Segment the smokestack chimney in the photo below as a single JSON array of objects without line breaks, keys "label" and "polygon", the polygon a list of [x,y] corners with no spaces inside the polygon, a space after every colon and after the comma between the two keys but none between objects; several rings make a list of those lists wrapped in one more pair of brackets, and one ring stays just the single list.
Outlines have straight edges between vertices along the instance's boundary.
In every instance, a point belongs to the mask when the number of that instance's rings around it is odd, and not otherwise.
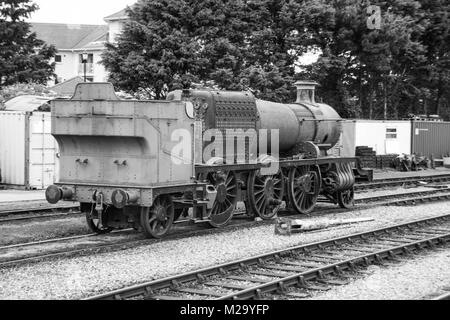
[{"label": "smokestack chimney", "polygon": [[296,103],[306,102],[309,103],[315,103],[315,92],[316,86],[320,85],[319,84],[313,81],[306,81],[302,80],[297,82],[296,81],[295,85],[297,89],[297,99]]}]

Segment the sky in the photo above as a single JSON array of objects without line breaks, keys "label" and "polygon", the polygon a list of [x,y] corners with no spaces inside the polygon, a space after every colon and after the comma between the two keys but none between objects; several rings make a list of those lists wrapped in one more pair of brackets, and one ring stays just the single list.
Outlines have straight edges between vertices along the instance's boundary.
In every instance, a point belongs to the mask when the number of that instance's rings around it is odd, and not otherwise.
[{"label": "sky", "polygon": [[34,2],[41,8],[34,13],[29,21],[34,22],[64,23],[71,24],[105,24],[103,18],[124,9],[128,5],[136,4],[136,0],[34,0]]}]

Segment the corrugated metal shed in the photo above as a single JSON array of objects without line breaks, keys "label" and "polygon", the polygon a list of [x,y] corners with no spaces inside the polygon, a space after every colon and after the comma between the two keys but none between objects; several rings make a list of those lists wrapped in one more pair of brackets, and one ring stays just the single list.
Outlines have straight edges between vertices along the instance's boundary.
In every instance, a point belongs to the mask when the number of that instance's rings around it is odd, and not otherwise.
[{"label": "corrugated metal shed", "polygon": [[442,156],[450,153],[450,122],[425,122],[415,121],[412,125],[412,147],[413,153],[429,157],[432,155],[436,158],[442,158]]},{"label": "corrugated metal shed", "polygon": [[22,95],[11,99],[5,102],[5,111],[18,111],[29,112],[38,111],[41,107],[49,102],[52,98],[33,95]]}]

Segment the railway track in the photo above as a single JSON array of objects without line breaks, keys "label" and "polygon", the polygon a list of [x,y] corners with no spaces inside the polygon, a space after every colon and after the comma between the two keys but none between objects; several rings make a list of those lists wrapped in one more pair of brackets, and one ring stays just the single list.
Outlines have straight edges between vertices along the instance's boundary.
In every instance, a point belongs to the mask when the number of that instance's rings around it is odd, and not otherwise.
[{"label": "railway track", "polygon": [[[4,203],[0,205],[0,223],[17,222],[38,219],[58,218],[71,216],[71,215],[80,213],[78,204],[73,204],[53,206],[43,201],[30,200],[20,202],[20,204],[24,206],[18,207],[16,202]],[[357,184],[355,187],[355,192],[360,192],[384,188],[395,187],[406,185],[417,185],[418,182],[439,183],[450,182],[450,174],[442,174],[444,175],[402,178],[394,178],[378,180],[370,183]],[[356,200],[358,204],[363,203],[362,201]],[[388,200],[388,196],[384,199],[380,198],[382,200]]]},{"label": "railway track", "polygon": [[358,268],[362,268],[375,264],[389,264],[415,253],[447,245],[450,241],[450,215],[445,215],[344,237],[274,252],[205,269],[160,280],[154,281],[93,297],[87,300],[122,300],[133,299],[166,300],[214,299],[221,300],[235,300],[268,299],[275,297],[283,299],[298,299],[307,298],[311,291],[327,291],[333,286],[346,285],[354,272],[358,272]]},{"label": "railway track", "polygon": [[[3,223],[19,222],[23,221],[27,221],[37,219],[61,218],[67,217],[71,217],[77,215],[81,215],[81,213],[78,209],[74,209],[72,210],[68,210],[67,211],[68,212],[56,213],[47,213],[39,214],[35,212],[30,212],[30,216],[24,216],[8,218],[0,218],[0,224]],[[62,211],[66,211],[63,208]]]},{"label": "railway track", "polygon": [[29,200],[27,201],[20,201],[20,205],[16,202],[5,202],[0,204],[0,223],[5,223],[9,222],[22,221],[34,219],[38,219],[62,217],[80,213],[79,208],[79,204],[74,203],[70,203],[59,205],[52,205],[40,200]]},{"label": "railway track", "polygon": [[[81,256],[93,253],[98,253],[109,252],[128,249],[157,243],[161,241],[174,240],[220,232],[228,232],[235,228],[255,227],[266,224],[273,223],[272,221],[264,221],[260,222],[250,221],[243,221],[238,219],[225,228],[217,229],[211,229],[207,223],[194,225],[186,221],[175,223],[180,229],[174,229],[164,240],[152,239],[145,239],[142,235],[137,233],[132,235],[129,239],[123,239],[119,238],[121,234],[126,234],[130,229],[126,230],[116,231],[112,233],[116,241],[109,235],[102,235],[92,234],[39,241],[0,247],[0,269],[34,263],[45,260],[61,258],[67,258],[75,256]],[[37,254],[15,257],[11,254],[10,250],[19,250],[23,252],[34,246],[40,246],[50,244],[66,243],[75,240],[79,240],[83,241],[90,240],[94,241],[98,239],[98,244],[92,244],[86,247],[66,249],[59,251],[38,250]]]},{"label": "railway track", "polygon": [[450,199],[450,189],[447,188],[443,189],[425,191],[411,192],[410,193],[394,194],[379,196],[369,197],[356,199],[354,204],[368,206],[375,203],[379,205],[414,205],[418,203],[423,203],[431,201],[446,200]]},{"label": "railway track", "polygon": [[417,185],[418,182],[436,183],[450,182],[450,174],[442,174],[444,175],[428,176],[411,177],[403,178],[395,178],[381,179],[373,181],[374,182],[355,184],[355,191],[363,191],[394,187],[406,185]]},{"label": "railway track", "polygon": [[[265,221],[249,221],[249,217],[244,215],[245,211],[240,211],[241,219],[234,219],[229,226],[221,229],[211,229],[208,224],[193,224],[186,221],[177,222],[175,229],[163,240],[153,240],[143,239],[140,234],[135,234],[128,239],[120,239],[119,237],[107,238],[111,235],[101,236],[97,236],[92,234],[65,238],[47,240],[13,245],[11,246],[0,247],[0,268],[14,267],[24,264],[28,264],[50,259],[66,258],[91,254],[94,252],[98,253],[129,249],[145,245],[150,245],[159,241],[163,241],[179,239],[195,236],[202,236],[214,233],[225,232],[238,228],[249,228],[273,224],[273,220]],[[408,194],[404,194],[398,199],[399,195],[390,195],[371,199],[367,198],[359,202],[359,206],[352,210],[366,209],[386,205],[405,205],[423,203],[430,201],[434,201],[450,199],[450,192],[445,192],[442,190],[434,190],[426,192],[428,200],[424,200],[425,197],[423,192],[414,193],[415,198]],[[345,209],[324,207],[321,211],[317,211],[320,215],[335,214],[350,211]],[[39,247],[38,253],[15,256],[11,250],[15,250],[18,252],[25,252],[32,247]],[[92,243],[83,247],[70,245],[69,242],[74,240],[89,241],[96,241],[99,243]],[[48,249],[40,247],[49,244],[58,244],[63,250]],[[283,212],[279,215],[289,218],[297,218],[300,216],[287,212]],[[123,230],[117,231],[112,235],[117,236],[130,230]]]}]

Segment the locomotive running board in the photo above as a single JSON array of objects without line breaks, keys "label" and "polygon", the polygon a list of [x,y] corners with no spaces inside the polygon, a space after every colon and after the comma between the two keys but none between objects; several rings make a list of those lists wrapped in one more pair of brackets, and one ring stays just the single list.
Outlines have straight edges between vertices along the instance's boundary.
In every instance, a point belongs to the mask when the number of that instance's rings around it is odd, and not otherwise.
[{"label": "locomotive running board", "polygon": [[[271,166],[270,162],[265,164],[259,163],[251,163],[247,164],[236,164],[214,165],[196,165],[196,174],[212,172],[212,170],[235,171],[246,171],[257,170]],[[281,167],[286,168],[300,166],[305,165],[321,165],[333,163],[357,163],[358,158],[333,158],[330,157],[326,158],[309,159],[291,160],[282,160],[278,162]]]}]

